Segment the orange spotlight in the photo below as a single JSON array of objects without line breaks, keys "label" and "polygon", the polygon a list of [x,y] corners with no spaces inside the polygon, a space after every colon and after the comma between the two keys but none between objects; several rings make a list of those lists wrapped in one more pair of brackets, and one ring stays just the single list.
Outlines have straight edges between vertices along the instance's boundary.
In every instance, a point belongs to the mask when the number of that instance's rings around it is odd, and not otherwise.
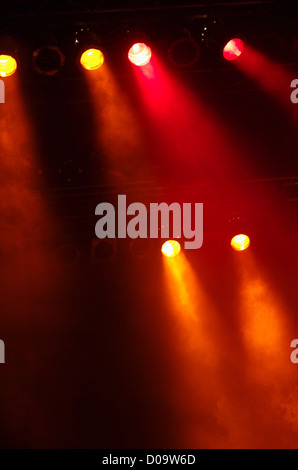
[{"label": "orange spotlight", "polygon": [[168,257],[173,257],[177,256],[180,252],[181,248],[181,246],[179,242],[174,240],[167,240],[162,246],[161,250],[164,255]]},{"label": "orange spotlight", "polygon": [[104,55],[101,50],[92,48],[87,50],[82,53],[80,60],[81,66],[87,70],[96,70],[102,66],[104,62]]},{"label": "orange spotlight", "polygon": [[150,47],[148,46],[144,43],[136,43],[129,49],[128,56],[129,59],[134,65],[139,66],[143,66],[149,63],[152,54],[151,51]]},{"label": "orange spotlight", "polygon": [[232,238],[231,243],[232,248],[236,251],[243,251],[247,249],[250,245],[250,239],[247,235],[243,234],[238,234]]},{"label": "orange spotlight", "polygon": [[2,77],[6,77],[10,76],[14,74],[17,68],[17,63],[15,59],[12,56],[8,55],[1,54],[0,57],[0,76]]},{"label": "orange spotlight", "polygon": [[238,59],[242,53],[244,48],[244,41],[238,38],[234,38],[227,42],[223,49],[223,55],[226,60],[231,61]]}]

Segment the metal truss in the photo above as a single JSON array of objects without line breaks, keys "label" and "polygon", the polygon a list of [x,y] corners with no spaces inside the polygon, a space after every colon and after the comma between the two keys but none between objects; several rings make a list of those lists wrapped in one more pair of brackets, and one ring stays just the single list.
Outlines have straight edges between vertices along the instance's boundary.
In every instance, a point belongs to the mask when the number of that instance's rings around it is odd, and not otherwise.
[{"label": "metal truss", "polygon": [[189,2],[185,3],[180,0],[127,0],[123,1],[119,0],[53,0],[2,0],[0,6],[1,16],[8,15],[34,17],[48,15],[78,15],[86,13],[100,14],[110,12],[128,12],[149,11],[156,10],[160,11],[165,10],[187,10],[208,9],[243,8],[261,7],[278,4],[275,0],[235,1],[225,1],[221,2],[217,1],[193,2]]},{"label": "metal truss", "polygon": [[[119,188],[111,185],[101,185],[100,187],[90,186],[58,188],[54,188],[45,192],[42,191],[42,197],[45,202],[48,209],[57,213],[64,219],[77,219],[94,217],[95,206],[101,202],[110,202],[114,203],[119,193]],[[121,188],[121,194],[126,194],[128,199],[137,200],[146,204],[153,202],[162,202],[165,193],[177,194],[177,202],[184,202],[178,199],[201,202],[207,202],[215,206],[218,198],[213,186],[209,184],[198,184],[167,186],[156,186],[153,182],[145,181],[141,183],[131,184]],[[246,190],[248,194],[254,194],[254,200],[259,193],[261,199],[265,189],[267,194],[279,194],[281,202],[298,209],[298,176],[296,177],[289,177],[248,180],[241,182],[241,186]],[[220,199],[225,206],[228,213],[232,213],[238,209],[228,195],[225,199]],[[258,209],[262,210],[261,203]],[[154,201],[152,199],[154,194]]]}]

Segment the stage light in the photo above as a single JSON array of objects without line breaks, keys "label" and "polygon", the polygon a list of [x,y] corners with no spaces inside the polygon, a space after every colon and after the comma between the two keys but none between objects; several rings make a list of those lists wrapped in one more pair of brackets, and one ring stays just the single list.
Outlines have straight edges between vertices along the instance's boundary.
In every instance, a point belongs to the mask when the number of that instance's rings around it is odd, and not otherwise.
[{"label": "stage light", "polygon": [[104,50],[102,46],[102,42],[93,29],[86,25],[82,24],[76,29],[74,37],[74,44],[77,51],[77,64],[82,68],[89,71],[94,71],[100,68],[104,64],[105,58]]},{"label": "stage light", "polygon": [[137,258],[144,258],[149,255],[150,252],[152,248],[152,240],[149,238],[137,238],[131,240],[129,245],[130,251],[133,256]]},{"label": "stage light", "polygon": [[198,43],[191,37],[180,37],[174,41],[171,45],[168,50],[168,56],[170,61],[175,67],[180,68],[186,68],[190,67],[195,64],[198,60],[200,56],[200,47]]},{"label": "stage light", "polygon": [[14,57],[13,57],[9,55],[1,54],[0,57],[0,76],[2,77],[6,77],[10,76],[14,74],[17,68],[17,63]]},{"label": "stage light", "polygon": [[128,56],[128,57],[131,62],[132,63],[137,66],[143,66],[149,63],[152,54],[151,52],[151,48],[147,45],[144,43],[136,43],[129,49]]},{"label": "stage light", "polygon": [[112,263],[116,261],[117,249],[117,239],[99,239],[95,238],[97,239],[92,239],[91,246],[91,263]]},{"label": "stage light", "polygon": [[18,46],[15,39],[14,39],[13,35],[8,34],[0,33],[0,77],[4,78],[13,75],[16,71],[18,67],[18,59],[19,55]]},{"label": "stage light", "polygon": [[168,257],[173,257],[177,256],[180,252],[181,248],[181,246],[179,242],[174,240],[167,240],[162,246],[161,250],[164,255]]},{"label": "stage light", "polygon": [[231,243],[232,248],[236,251],[243,251],[247,249],[250,245],[250,239],[247,235],[243,234],[238,234],[232,238]]},{"label": "stage light", "polygon": [[60,264],[66,266],[75,266],[78,262],[81,256],[81,254],[77,246],[73,244],[68,243],[62,245],[58,247],[56,252],[57,254],[57,258]]},{"label": "stage light", "polygon": [[41,75],[52,76],[58,73],[63,67],[65,63],[65,56],[57,45],[43,45],[34,50],[32,57],[32,64],[33,68],[37,73]]},{"label": "stage light", "polygon": [[[206,49],[213,50],[218,57],[218,59],[230,61],[238,59],[244,51],[244,41],[242,38],[242,31],[234,28],[233,26],[221,20],[213,19],[214,20],[208,19],[204,22],[204,26],[201,30],[201,39],[202,43]],[[207,62],[208,64],[208,57]]]},{"label": "stage light", "polygon": [[83,52],[80,59],[80,62],[83,68],[87,70],[95,70],[99,68],[103,65],[104,61],[104,55],[101,50],[93,48],[92,48]]},{"label": "stage light", "polygon": [[244,48],[244,43],[242,39],[238,38],[233,38],[227,42],[223,49],[223,54],[224,58],[228,61],[232,61],[238,59],[242,53]]}]

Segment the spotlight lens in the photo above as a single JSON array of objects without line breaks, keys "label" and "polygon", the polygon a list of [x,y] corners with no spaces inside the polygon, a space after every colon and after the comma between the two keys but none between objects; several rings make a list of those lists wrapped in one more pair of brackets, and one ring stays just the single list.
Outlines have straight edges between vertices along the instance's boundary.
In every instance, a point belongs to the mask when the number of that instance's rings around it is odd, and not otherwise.
[{"label": "spotlight lens", "polygon": [[104,55],[100,50],[96,49],[88,49],[82,53],[80,60],[81,66],[87,70],[95,70],[99,68],[103,65],[104,61]]},{"label": "spotlight lens", "polygon": [[167,240],[162,246],[161,250],[164,255],[168,257],[174,257],[178,255],[181,249],[180,243],[178,241],[172,240]]},{"label": "spotlight lens", "polygon": [[0,76],[2,77],[6,77],[10,76],[15,73],[15,72],[17,68],[17,63],[15,59],[12,56],[8,55],[0,55]]},{"label": "spotlight lens", "polygon": [[223,51],[223,55],[226,60],[231,61],[238,59],[242,53],[244,48],[244,43],[241,39],[237,38],[233,38],[235,39],[232,39],[224,46]]},{"label": "spotlight lens", "polygon": [[149,46],[148,46],[144,43],[136,43],[129,49],[128,56],[129,59],[134,65],[139,66],[143,66],[149,63],[152,53],[151,55],[151,50]]},{"label": "spotlight lens", "polygon": [[250,240],[248,236],[244,234],[238,234],[232,238],[231,243],[232,248],[237,251],[242,251],[246,250],[249,246],[250,244]]},{"label": "spotlight lens", "polygon": [[63,68],[65,61],[65,57],[61,50],[56,46],[47,45],[43,45],[36,49],[33,53],[32,60],[32,64],[35,71],[40,75],[53,76],[59,72]]}]

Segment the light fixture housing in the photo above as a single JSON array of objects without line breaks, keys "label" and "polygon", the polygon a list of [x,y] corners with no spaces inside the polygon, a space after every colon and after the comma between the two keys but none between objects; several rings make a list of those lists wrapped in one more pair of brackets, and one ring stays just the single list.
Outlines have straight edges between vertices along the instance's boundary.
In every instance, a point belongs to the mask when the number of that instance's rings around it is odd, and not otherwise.
[{"label": "light fixture housing", "polygon": [[103,239],[93,238],[91,244],[91,262],[96,264],[97,263],[112,263],[116,262],[117,252],[117,239],[107,238]]},{"label": "light fixture housing", "polygon": [[57,259],[60,264],[66,267],[73,267],[78,264],[79,261],[81,257],[81,253],[77,245],[76,245],[72,243],[66,243],[57,247],[56,252]]},{"label": "light fixture housing", "polygon": [[34,50],[32,56],[32,64],[33,68],[39,75],[50,76],[54,76],[63,69],[65,62],[65,56],[61,49],[56,45],[47,44],[43,44]]},{"label": "light fixture housing", "polygon": [[209,53],[213,51],[215,55],[215,59],[225,63],[233,61],[237,59],[242,55],[245,48],[245,43],[246,41],[241,30],[219,18],[209,18],[204,24],[201,30],[201,39],[202,43]]},{"label": "light fixture housing", "polygon": [[230,247],[231,247],[236,251],[245,251],[249,247],[251,243],[251,239],[250,235],[252,231],[250,225],[247,220],[248,219],[239,213],[241,212],[237,212],[232,215],[228,222],[228,235],[230,243]]},{"label": "light fixture housing", "polygon": [[183,25],[179,22],[172,23],[167,34],[167,56],[169,61],[175,68],[182,69],[190,68],[198,62],[201,54],[201,50],[200,37],[198,37],[198,30],[199,26],[198,19],[196,23]]},{"label": "light fixture housing", "polygon": [[168,51],[168,56],[170,61],[175,67],[180,68],[189,68],[195,64],[199,60],[201,49],[198,43],[194,38],[190,37],[181,37],[174,41],[171,45]]},{"label": "light fixture housing", "polygon": [[89,71],[94,71],[100,68],[104,64],[105,60],[105,52],[101,42],[99,38],[95,32],[88,26],[84,24],[80,24],[82,25],[77,25],[74,35],[74,43],[76,50],[77,62],[80,68]]},{"label": "light fixture housing", "polygon": [[145,258],[149,255],[151,251],[153,246],[152,241],[150,238],[141,238],[137,237],[139,238],[131,239],[129,245],[130,253],[131,253],[133,257],[141,259]]},{"label": "light fixture housing", "polygon": [[147,65],[150,61],[152,56],[152,45],[150,40],[148,36],[144,31],[143,26],[136,24],[125,24],[121,39],[122,44],[121,47],[125,54],[124,59],[134,65],[139,67]]},{"label": "light fixture housing", "polygon": [[18,54],[17,50],[16,43],[12,36],[8,35],[1,35],[0,38],[0,78],[4,78],[12,76],[16,71],[18,67]]},{"label": "light fixture housing", "polygon": [[31,61],[33,69],[38,75],[51,77],[55,75],[61,71],[64,67],[65,63],[65,56],[60,47],[57,37],[53,34],[48,32],[44,32],[36,36],[32,45],[33,51]]}]

